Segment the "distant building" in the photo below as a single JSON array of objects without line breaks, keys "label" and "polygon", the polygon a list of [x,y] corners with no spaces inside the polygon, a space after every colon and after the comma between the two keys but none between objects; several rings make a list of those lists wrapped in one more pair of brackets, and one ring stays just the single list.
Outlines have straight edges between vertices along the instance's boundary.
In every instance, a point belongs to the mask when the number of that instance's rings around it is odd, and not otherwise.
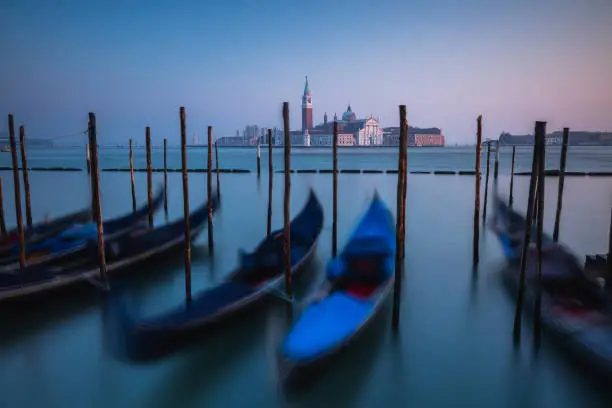
[{"label": "distant building", "polygon": [[310,135],[310,138],[311,146],[325,147],[332,146],[333,138],[332,140],[333,135],[331,134],[316,134],[314,135]]},{"label": "distant building", "polygon": [[[343,115],[340,121],[335,113],[333,121],[328,121],[327,113],[324,114],[324,119],[323,123],[317,125],[308,131],[312,140],[315,135],[329,135],[333,134],[333,124],[337,121],[339,134],[345,135],[350,134],[354,140],[349,144],[348,139],[344,136],[344,146],[352,145],[365,146],[383,145],[383,132],[379,125],[379,119],[371,115],[367,118],[363,119],[357,119],[355,113],[352,109],[350,103]],[[322,143],[326,143],[327,138],[323,137],[321,140]]]},{"label": "distant building", "polygon": [[302,132],[309,129],[313,128],[313,118],[312,105],[311,94],[309,86],[308,78],[306,75],[304,91],[302,98]]},{"label": "distant building", "polygon": [[[359,120],[349,104],[346,111],[345,110],[340,121],[334,114],[334,121],[337,121],[339,133],[348,134],[352,134],[354,139],[351,145],[369,146],[383,144],[383,133],[379,125],[379,119],[371,115],[367,118]],[[310,137],[310,141],[311,145],[315,145],[315,137],[319,135],[326,135],[333,134],[333,121],[328,121],[328,116],[325,112],[323,123],[319,124],[315,126],[313,122],[313,112],[312,97],[307,76],[302,97],[302,126],[301,130],[302,136],[307,129]],[[327,145],[328,138],[322,136],[318,141],[321,146]],[[347,138],[346,143],[349,143]]]},{"label": "distant building", "polygon": [[409,134],[407,142],[409,147],[445,147],[445,139],[444,135],[440,134]]},{"label": "distant building", "polygon": [[[612,132],[599,132],[577,131],[570,131],[569,134],[568,145],[575,146],[612,146]],[[528,135],[512,135],[506,132],[502,132],[500,135],[499,140],[500,145],[534,145],[534,136],[530,134]],[[563,131],[556,131],[546,135],[546,144],[551,145],[562,145]]]},{"label": "distant building", "polygon": [[[445,147],[445,137],[442,133],[442,130],[438,128],[422,128],[412,127],[408,126],[407,145],[409,147]],[[399,146],[399,127],[388,127],[383,129],[384,131],[383,144],[387,146]]]},{"label": "distant building", "polygon": [[304,132],[303,139],[303,145],[307,147],[310,147],[311,145],[311,141],[310,136],[308,132],[308,130],[307,128]]},{"label": "distant building", "polygon": [[276,127],[274,127],[273,130],[273,137],[274,145],[278,146],[282,146],[284,143],[284,131]]},{"label": "distant building", "polygon": [[244,146],[245,145],[249,145],[253,144],[253,140],[255,140],[255,145],[259,136],[259,127],[256,125],[247,125],[243,131]]},{"label": "distant building", "polygon": [[243,136],[224,136],[226,137],[221,137],[217,139],[217,142],[218,146],[243,146],[245,145]]},{"label": "distant building", "polygon": [[347,133],[339,133],[338,136],[338,146],[354,146],[355,144],[355,138],[353,134]]}]

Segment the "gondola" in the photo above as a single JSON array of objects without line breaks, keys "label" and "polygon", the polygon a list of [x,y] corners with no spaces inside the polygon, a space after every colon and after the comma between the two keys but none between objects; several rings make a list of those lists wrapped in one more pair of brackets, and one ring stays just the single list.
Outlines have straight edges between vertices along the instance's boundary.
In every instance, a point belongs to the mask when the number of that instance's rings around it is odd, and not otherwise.
[{"label": "gondola", "polygon": [[[87,242],[97,240],[97,225],[90,221],[85,223],[74,223],[69,225],[62,231],[51,237],[35,243],[29,243],[26,249],[26,259],[27,267],[56,264],[75,260],[87,255]],[[146,221],[148,216],[148,204],[145,204],[134,212],[108,221],[104,221],[103,226],[105,242],[109,242],[128,233]],[[11,255],[0,259],[0,273],[12,272],[19,269],[19,243],[14,243]],[[152,202],[153,211],[157,211],[161,206],[164,196],[163,186]]]},{"label": "gondola", "polygon": [[[22,298],[27,298],[54,290],[67,287],[79,283],[87,282],[99,286],[100,282],[98,278],[100,273],[97,257],[97,241],[87,243],[86,248],[90,256],[83,257],[70,263],[56,266],[39,265],[35,267],[29,267],[25,272],[5,273],[0,275],[0,302]],[[183,218],[172,223],[151,229],[144,225],[129,232],[108,243],[105,247],[108,273],[111,277],[118,272],[133,269],[136,265],[156,258],[183,247],[185,236],[185,222]],[[208,209],[208,202],[191,213],[189,217],[191,238],[195,239],[207,225]],[[215,212],[218,207],[217,194],[213,194],[212,208]]]},{"label": "gondola", "polygon": [[393,216],[376,192],[369,207],[357,225],[348,242],[339,255],[328,263],[326,280],[315,293],[313,299],[287,334],[278,351],[277,360],[280,381],[285,388],[295,385],[343,350],[367,328],[380,313],[387,298],[392,291],[394,280],[394,267],[396,247],[396,237]]},{"label": "gondola", "polygon": [[[542,299],[541,320],[544,328],[585,365],[597,369],[612,380],[612,300],[610,294],[605,292],[598,283],[586,275],[580,261],[562,245],[554,242],[548,234],[544,234],[545,238],[542,253]],[[511,264],[503,270],[502,275],[505,284],[512,296],[518,293],[520,274],[519,264],[522,240],[518,238],[525,228],[525,218],[508,207],[500,198],[496,196],[493,229],[497,235]],[[528,251],[525,279],[525,303],[527,312],[532,313],[536,294],[536,282],[538,257],[535,247],[532,243]]]},{"label": "gondola", "polygon": [[[510,208],[502,199],[498,194],[494,198],[494,210],[492,221],[489,225],[491,229],[495,231],[502,245],[506,259],[510,262],[519,262],[522,254],[522,244],[524,239],[525,223],[525,218],[521,215]],[[543,245],[548,245],[554,242],[552,238],[549,234],[543,233],[542,240]],[[531,243],[535,242],[537,230],[533,222],[531,237]]]},{"label": "gondola", "polygon": [[[42,222],[25,229],[24,234],[25,243],[29,245],[38,243],[48,238],[53,237],[73,224],[78,223],[84,223],[91,220],[91,209],[88,208],[80,211],[74,212],[59,218]],[[14,251],[14,245],[19,243],[19,234],[17,228],[8,231],[6,235],[0,238],[0,259]]]},{"label": "gondola", "polygon": [[[249,309],[266,297],[284,288],[284,251],[283,246],[284,228],[274,232],[260,243],[252,253],[241,253],[240,265],[217,286],[206,290],[194,296],[191,301],[154,317],[138,320],[129,314],[120,297],[114,296],[109,303],[110,313],[119,332],[117,337],[122,339],[123,346],[113,351],[121,357],[136,360],[156,358],[176,350],[195,331],[225,320],[238,312]],[[316,242],[323,225],[323,209],[312,189],[306,205],[290,224],[290,244],[292,273],[299,271],[315,252]]]}]

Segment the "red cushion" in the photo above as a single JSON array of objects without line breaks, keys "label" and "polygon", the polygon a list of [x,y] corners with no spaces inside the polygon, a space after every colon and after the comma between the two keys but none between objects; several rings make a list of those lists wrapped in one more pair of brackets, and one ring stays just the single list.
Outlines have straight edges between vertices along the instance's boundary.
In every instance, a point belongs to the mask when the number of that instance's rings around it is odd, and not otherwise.
[{"label": "red cushion", "polygon": [[365,298],[369,298],[376,289],[378,285],[359,283],[355,283],[348,287],[345,292],[350,295],[361,299]]}]

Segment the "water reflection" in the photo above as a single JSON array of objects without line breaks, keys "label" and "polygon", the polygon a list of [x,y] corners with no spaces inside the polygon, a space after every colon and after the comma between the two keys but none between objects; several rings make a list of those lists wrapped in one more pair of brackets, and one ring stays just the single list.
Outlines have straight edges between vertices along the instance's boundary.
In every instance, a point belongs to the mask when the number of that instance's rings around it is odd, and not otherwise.
[{"label": "water reflection", "polygon": [[[522,349],[515,351],[512,346],[514,303],[497,278],[501,252],[493,234],[482,231],[481,261],[476,273],[472,268],[472,226],[474,187],[473,177],[411,175],[408,182],[406,269],[401,308],[400,335],[393,336],[390,326],[390,310],[384,313],[381,325],[369,330],[305,391],[292,397],[296,406],[334,406],[522,407],[610,407],[609,392],[583,371],[544,332],[542,348],[535,362],[532,358],[530,323],[524,325]],[[285,308],[286,303],[272,297],[266,306],[216,330],[196,337],[189,346],[166,358],[146,364],[126,364],[109,357],[102,337],[104,329],[101,319],[103,299],[89,286],[39,302],[0,307],[0,383],[3,389],[3,406],[90,406],[93,400],[101,406],[209,406],[274,406],[277,398],[267,380],[265,317],[276,307]],[[252,248],[266,233],[267,187],[259,191],[255,175],[224,174],[223,206],[215,218],[215,253],[209,258],[205,234],[192,243],[192,280],[194,293],[218,282],[235,267],[238,247]],[[580,255],[606,250],[609,218],[609,179],[567,178],[560,239]],[[185,301],[183,254],[179,254],[122,277],[145,315],[151,315]],[[386,202],[395,203],[396,178],[389,175],[339,175],[338,243],[341,248],[370,193],[375,187]],[[48,211],[53,215],[87,206],[86,175],[57,174],[53,184],[41,173],[31,173],[34,221]],[[330,255],[331,179],[329,175],[293,174],[291,206],[292,214],[300,209],[312,184],[325,207],[326,220],[317,251],[319,264],[303,276],[304,285],[296,288],[298,304],[317,282]],[[110,217],[131,210],[130,184],[123,174],[104,173],[101,177],[104,214]],[[182,218],[181,175],[169,172],[169,218]],[[205,176],[194,172],[189,177],[192,209],[206,200]],[[282,227],[282,183],[277,182],[273,194],[273,229]],[[515,178],[515,208],[525,208],[528,177]],[[145,175],[136,174],[138,202],[146,202]],[[548,200],[545,215],[549,231],[554,217],[554,200]],[[80,186],[67,194],[53,194],[57,184]],[[5,209],[9,226],[13,223],[14,206],[6,199]],[[4,180],[6,192],[12,189],[10,176]],[[557,187],[547,179],[546,189]]]}]

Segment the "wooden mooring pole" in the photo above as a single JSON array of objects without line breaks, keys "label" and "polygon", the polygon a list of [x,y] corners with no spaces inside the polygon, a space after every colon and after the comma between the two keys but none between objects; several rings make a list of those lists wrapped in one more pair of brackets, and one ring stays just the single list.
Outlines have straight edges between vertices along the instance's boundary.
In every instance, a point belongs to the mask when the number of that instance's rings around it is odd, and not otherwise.
[{"label": "wooden mooring pole", "polygon": [[475,168],[476,175],[475,179],[475,201],[473,223],[473,264],[476,265],[479,263],[479,251],[480,215],[480,198],[481,176],[481,165],[482,143],[482,115],[479,115],[477,119],[477,141],[476,145]]},{"label": "wooden mooring pole", "polygon": [[[528,252],[531,241],[531,237],[533,224],[533,218],[536,190],[538,170],[538,150],[534,147],[531,176],[527,204],[527,208],[525,220],[523,245],[521,254],[520,269],[517,300],[514,319],[513,336],[515,344],[519,343],[521,335],[521,328],[523,304],[525,287],[525,281],[526,269],[528,258]],[[536,121],[536,135],[538,132],[537,125]]]},{"label": "wooden mooring pole", "polygon": [[90,155],[91,150],[88,142],[86,145],[86,166],[88,175],[90,174],[91,170],[91,153]]},{"label": "wooden mooring pole", "polygon": [[337,257],[337,219],[338,213],[337,209],[338,203],[338,161],[337,157],[338,153],[338,125],[337,121],[334,121],[333,128],[333,147],[332,151],[333,159],[333,207],[332,230],[332,257]]},{"label": "wooden mooring pole", "polygon": [[510,183],[509,198],[509,207],[512,208],[513,204],[513,194],[514,180],[515,164],[516,146],[512,146],[511,167]]},{"label": "wooden mooring pole", "polygon": [[484,198],[482,216],[482,220],[483,224],[486,224],[486,220],[488,201],[488,189],[489,183],[490,163],[491,141],[486,141],[487,149],[486,169],[485,178],[485,185]]},{"label": "wooden mooring pole", "polygon": [[164,211],[167,218],[168,215],[168,205],[167,192],[168,188],[167,177],[167,140],[168,139],[164,138],[163,145],[163,149],[164,149],[163,153],[164,177]]},{"label": "wooden mooring pole", "polygon": [[133,143],[131,138],[129,141],[129,162],[130,168],[131,184],[131,188],[132,204],[133,212],[136,212],[136,196],[135,189],[134,172],[133,151]]},{"label": "wooden mooring pole", "polygon": [[152,228],[153,226],[153,216],[152,193],[152,170],[151,149],[150,128],[148,125],[146,128],[146,155],[147,177],[147,182],[148,204],[148,217],[149,227]]},{"label": "wooden mooring pole", "polygon": [[2,181],[2,177],[0,177],[0,233],[2,236],[6,236],[7,232],[5,220],[4,204],[3,192]]},{"label": "wooden mooring pole", "polygon": [[215,143],[215,157],[216,155],[215,164],[216,171],[217,197],[217,201],[219,205],[220,203],[220,198],[221,200],[220,193],[220,184],[219,165],[219,161],[218,144],[216,140]]},{"label": "wooden mooring pole", "polygon": [[405,246],[406,224],[406,206],[407,184],[407,178],[409,173],[407,159],[408,153],[407,146],[408,148],[407,142],[408,131],[409,125],[407,120],[405,125],[406,129],[406,138],[404,154],[403,174],[402,207],[401,215],[402,219],[402,244],[400,248],[401,252],[402,262],[402,268],[404,268],[405,251],[406,245]]},{"label": "wooden mooring pole", "polygon": [[272,225],[272,203],[273,181],[273,156],[272,133],[272,129],[268,129],[268,155],[269,161],[268,170],[269,174],[268,181],[268,200],[267,223],[267,237],[271,237]]},{"label": "wooden mooring pole", "polygon": [[21,196],[20,182],[19,178],[18,163],[13,115],[9,113],[8,118],[9,134],[11,153],[13,171],[14,191],[16,216],[19,239],[19,258],[20,268],[24,268],[26,264],[26,258],[25,243],[23,223],[22,217]]},{"label": "wooden mooring pole", "polygon": [[260,146],[260,140],[258,136],[257,147],[257,176],[259,180],[261,173],[261,157]]},{"label": "wooden mooring pole", "polygon": [[[608,282],[608,285],[612,285],[612,207],[611,210],[611,214],[609,232],[608,252],[607,257],[607,271],[606,282]],[[1,196],[0,194],[0,198],[1,200]]]},{"label": "wooden mooring pole", "polygon": [[553,233],[553,241],[558,243],[560,224],[560,218],[562,210],[563,198],[564,184],[566,165],[567,152],[569,139],[569,128],[565,127],[563,130],[562,148],[561,151],[560,164],[558,184],[558,191],[556,212],[555,217],[555,221]]},{"label": "wooden mooring pole", "polygon": [[403,251],[405,236],[405,227],[404,223],[405,217],[405,190],[407,167],[407,135],[408,125],[406,119],[406,105],[399,105],[400,127],[399,153],[398,166],[397,203],[396,222],[396,243],[395,266],[395,274],[393,304],[392,328],[397,331],[399,327],[402,281],[404,265],[404,251]]},{"label": "wooden mooring pole", "polygon": [[291,264],[291,249],[290,245],[291,241],[290,230],[290,198],[291,180],[290,165],[291,143],[289,117],[289,102],[283,102],[283,112],[282,110],[284,127],[284,238],[285,272],[285,286],[286,296],[290,299],[292,299],[292,287]]},{"label": "wooden mooring pole", "polygon": [[534,345],[538,350],[541,340],[541,318],[542,296],[542,255],[543,221],[545,194],[545,144],[546,122],[537,121],[535,135],[537,145],[538,155],[537,194],[538,198],[536,202],[537,210],[537,234],[536,238],[537,252],[536,296],[534,306],[534,315],[533,326],[534,334]]},{"label": "wooden mooring pole", "polygon": [[207,189],[208,211],[208,245],[209,253],[212,254],[214,246],[213,227],[213,214],[212,191],[212,126],[208,126],[208,139],[207,172]]},{"label": "wooden mooring pole", "polygon": [[[91,213],[92,221],[95,222],[97,216],[96,214],[97,208],[95,204],[95,198],[94,183],[95,183],[93,171],[93,167],[92,166],[91,171],[88,173],[89,177],[90,194],[89,194],[91,209]],[[90,161],[90,166],[91,164],[91,160],[93,148],[90,143],[87,144]]]},{"label": "wooden mooring pole", "polygon": [[100,278],[104,284],[108,287],[108,279],[106,266],[105,245],[103,231],[102,213],[100,195],[99,173],[97,144],[96,123],[96,118],[94,112],[89,112],[89,126],[88,128],[89,144],[91,148],[91,161],[92,183],[93,195],[92,193],[95,219],[97,226],[98,259],[100,272]]},{"label": "wooden mooring pole", "polygon": [[25,128],[22,124],[19,129],[20,133],[20,146],[22,167],[22,171],[24,186],[25,197],[26,215],[26,223],[28,227],[32,227],[31,195],[30,193],[29,174],[27,162],[26,146],[25,137]]},{"label": "wooden mooring pole", "polygon": [[499,169],[499,148],[500,148],[499,144],[499,140],[498,140],[496,141],[495,142],[495,149],[494,168],[494,181],[497,182]]},{"label": "wooden mooring pole", "polygon": [[185,108],[180,106],[180,120],[181,142],[182,174],[183,195],[184,207],[185,237],[184,236],[185,244],[184,254],[185,260],[185,285],[186,301],[191,302],[191,244],[190,221],[189,217],[190,213],[189,206],[188,178],[187,165],[187,150],[186,121]]}]

